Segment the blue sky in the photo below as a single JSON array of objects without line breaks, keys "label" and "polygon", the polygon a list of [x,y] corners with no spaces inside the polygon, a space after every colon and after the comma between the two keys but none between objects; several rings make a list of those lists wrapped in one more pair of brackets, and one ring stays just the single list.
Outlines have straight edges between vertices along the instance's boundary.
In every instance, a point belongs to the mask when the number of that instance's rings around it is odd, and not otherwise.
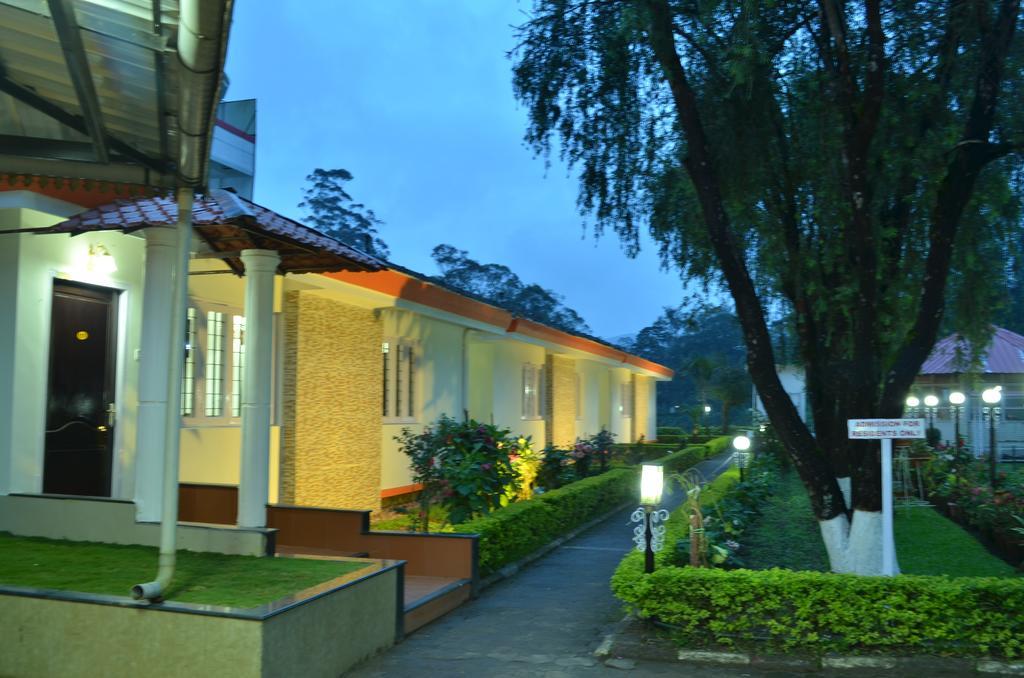
[{"label": "blue sky", "polygon": [[306,175],[316,168],[346,168],[356,177],[348,186],[353,197],[371,207],[384,222],[379,232],[390,247],[392,261],[432,275],[438,272],[429,254],[442,241],[467,250],[475,260],[510,265],[526,282],[536,282],[563,295],[567,304],[582,314],[597,335],[609,338],[635,332],[653,321],[663,306],[678,304],[683,292],[677,273],[661,271],[654,246],[646,239],[637,259],[627,259],[614,235],[595,241],[575,207],[577,183],[556,160],[549,169],[522,142],[527,116],[511,94],[511,63],[505,53],[514,45],[513,25],[522,22],[530,3],[511,0],[355,0],[283,2],[244,0],[236,3],[227,61],[228,99],[257,98],[257,167],[255,201],[297,219]]}]

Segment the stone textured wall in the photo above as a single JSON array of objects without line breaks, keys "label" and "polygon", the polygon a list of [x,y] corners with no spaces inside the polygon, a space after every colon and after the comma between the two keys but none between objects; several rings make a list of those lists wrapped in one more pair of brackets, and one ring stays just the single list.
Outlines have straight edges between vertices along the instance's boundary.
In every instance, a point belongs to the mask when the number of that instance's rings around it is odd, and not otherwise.
[{"label": "stone textured wall", "polygon": [[651,377],[636,374],[632,376],[633,382],[633,395],[634,399],[632,423],[632,442],[637,441],[643,434],[648,440],[652,437],[647,430],[647,426],[650,412],[650,385]]},{"label": "stone textured wall", "polygon": [[574,360],[556,355],[548,355],[546,359],[547,378],[546,383],[546,398],[547,410],[546,414],[549,424],[546,428],[548,445],[563,447],[571,446],[575,442],[576,418],[576,403],[575,398],[576,384],[575,377],[576,373]]},{"label": "stone textured wall", "polygon": [[376,509],[380,508],[382,397],[381,324],[372,310],[354,307],[313,292],[292,291],[285,294],[284,312],[286,321],[282,409],[283,429],[280,502],[288,504],[353,509]]}]

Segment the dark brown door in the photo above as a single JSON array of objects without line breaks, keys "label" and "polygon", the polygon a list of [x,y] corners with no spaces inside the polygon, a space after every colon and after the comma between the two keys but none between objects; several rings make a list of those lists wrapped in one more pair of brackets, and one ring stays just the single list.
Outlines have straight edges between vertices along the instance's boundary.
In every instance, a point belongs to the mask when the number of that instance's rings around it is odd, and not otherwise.
[{"label": "dark brown door", "polygon": [[117,333],[117,292],[107,289],[55,281],[53,295],[43,492],[50,493],[110,497],[114,424],[114,375]]}]

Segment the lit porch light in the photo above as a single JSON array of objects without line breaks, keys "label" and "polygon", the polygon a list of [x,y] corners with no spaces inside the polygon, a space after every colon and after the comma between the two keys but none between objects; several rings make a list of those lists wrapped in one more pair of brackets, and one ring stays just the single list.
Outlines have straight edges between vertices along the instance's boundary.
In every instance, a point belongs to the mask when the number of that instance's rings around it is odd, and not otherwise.
[{"label": "lit porch light", "polygon": [[114,273],[118,270],[116,261],[108,249],[103,244],[90,244],[88,253],[86,269],[91,273],[103,275],[110,275]]}]

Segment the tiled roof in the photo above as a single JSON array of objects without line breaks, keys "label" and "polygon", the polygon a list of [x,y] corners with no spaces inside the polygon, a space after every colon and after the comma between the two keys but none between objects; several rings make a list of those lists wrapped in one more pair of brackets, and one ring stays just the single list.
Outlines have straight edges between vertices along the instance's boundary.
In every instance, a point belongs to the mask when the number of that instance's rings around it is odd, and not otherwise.
[{"label": "tiled roof", "polygon": [[[275,249],[281,254],[281,273],[317,272],[343,270],[378,270],[387,266],[385,262],[228,191],[214,190],[208,195],[197,195],[194,202],[193,223],[196,230],[215,252],[238,254],[242,249]],[[173,196],[156,195],[124,199],[83,212],[50,228],[46,232],[75,234],[100,230],[121,230],[127,232],[154,226],[174,226],[177,222],[177,203]],[[224,259],[238,272],[242,270],[239,258],[229,256]]]},{"label": "tiled roof", "polygon": [[[1024,373],[1024,337],[1003,328],[996,328],[991,341],[982,354],[982,371],[987,374],[1015,374]],[[970,344],[958,335],[952,335],[937,342],[932,352],[921,368],[921,374],[951,374],[962,373],[968,370],[967,362],[970,357]]]}]

